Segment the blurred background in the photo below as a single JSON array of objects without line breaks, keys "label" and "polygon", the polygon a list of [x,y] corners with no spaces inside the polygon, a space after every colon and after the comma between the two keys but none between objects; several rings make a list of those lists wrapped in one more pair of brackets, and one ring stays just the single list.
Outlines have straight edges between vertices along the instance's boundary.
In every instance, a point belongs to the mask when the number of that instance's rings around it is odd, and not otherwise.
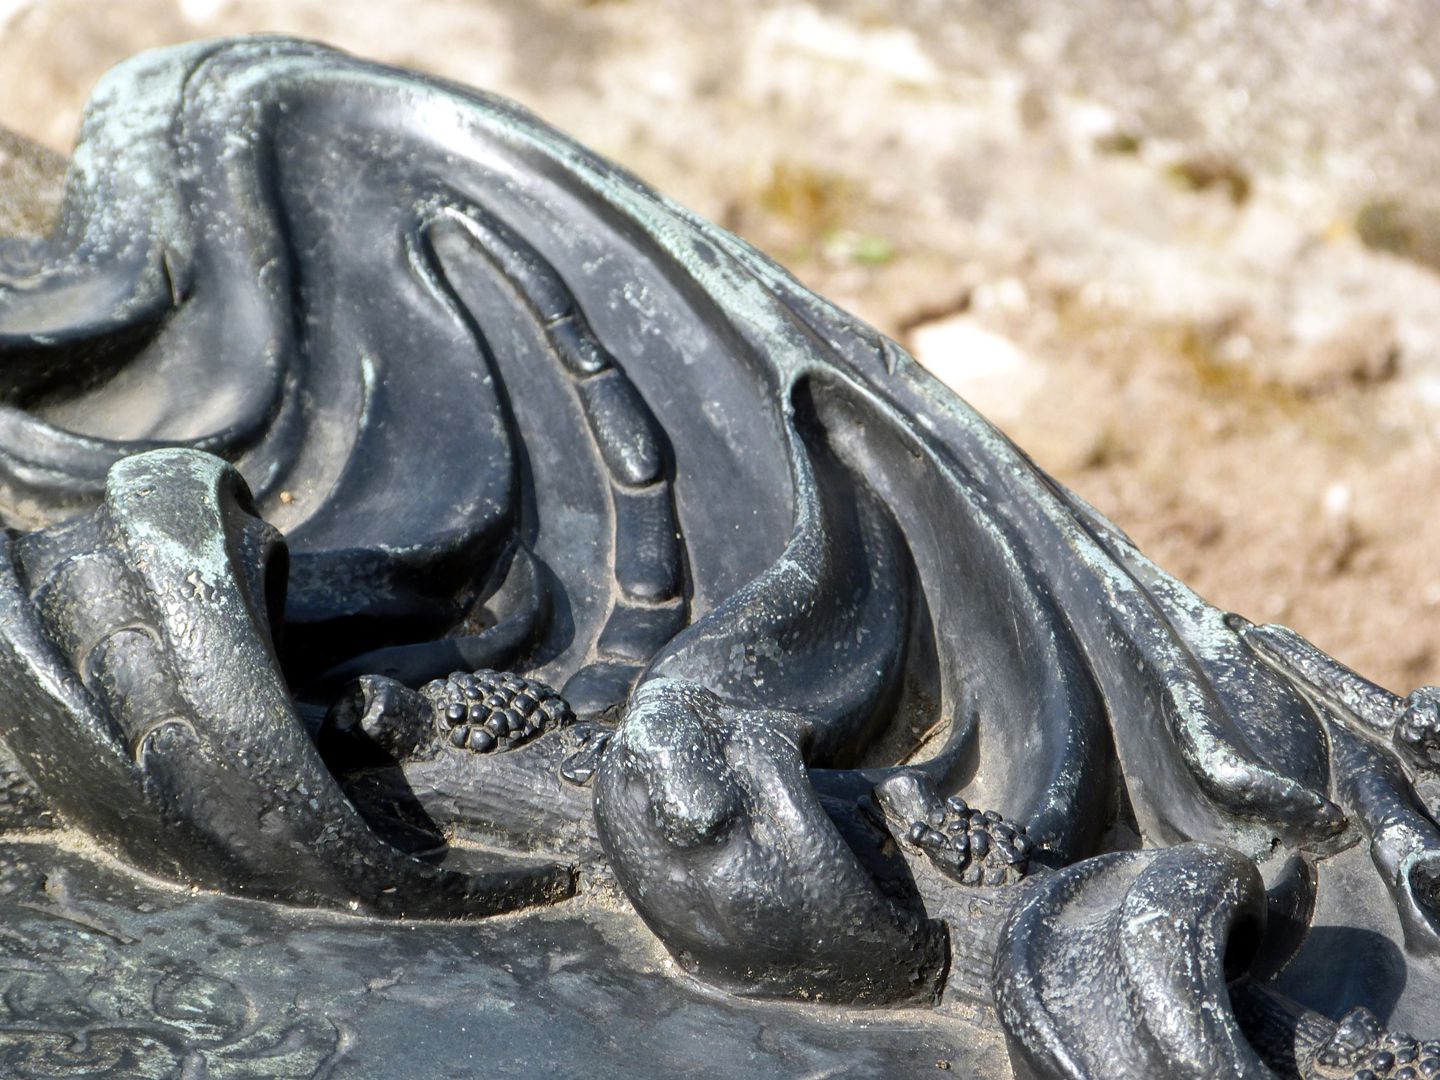
[{"label": "blurred background", "polygon": [[199,37],[265,31],[302,35],[507,95],[774,256],[808,284],[896,338],[1056,475],[1124,527],[1151,556],[1217,603],[1261,621],[1282,621],[1392,689],[1440,679],[1440,554],[1430,532],[1440,480],[1440,6],[1429,0],[1147,0],[860,0],[823,3],[588,0],[0,0],[0,123],[24,139],[0,138],[0,232],[34,227],[46,220],[88,90],[108,67],[139,50]]}]

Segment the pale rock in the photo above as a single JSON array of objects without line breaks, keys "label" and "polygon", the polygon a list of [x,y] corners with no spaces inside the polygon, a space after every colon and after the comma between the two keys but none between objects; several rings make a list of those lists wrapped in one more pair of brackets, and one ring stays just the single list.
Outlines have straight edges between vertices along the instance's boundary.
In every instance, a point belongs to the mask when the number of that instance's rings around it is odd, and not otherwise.
[{"label": "pale rock", "polygon": [[1040,366],[1009,340],[985,328],[975,318],[965,315],[955,315],[920,325],[910,335],[911,349],[917,361],[989,419],[1003,427],[1020,419],[1024,414],[1026,405],[1044,383],[1044,373]]}]

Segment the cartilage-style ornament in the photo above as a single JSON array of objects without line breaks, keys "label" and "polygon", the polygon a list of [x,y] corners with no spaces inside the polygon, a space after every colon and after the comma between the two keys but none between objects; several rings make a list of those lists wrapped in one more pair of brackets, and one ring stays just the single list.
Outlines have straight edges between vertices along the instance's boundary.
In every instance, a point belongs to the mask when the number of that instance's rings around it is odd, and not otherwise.
[{"label": "cartilage-style ornament", "polygon": [[[764,257],[508,103],[302,42],[265,38],[181,46],[122,64],[94,92],[53,234],[0,242],[0,678],[1,808],[20,853],[0,871],[0,939],[18,981],[0,996],[0,1057],[21,1074],[352,1075],[361,1048],[406,1046],[408,1072],[462,1045],[499,1075],[535,1075],[583,1053],[593,1068],[674,1076],[699,1044],[711,1074],[911,1075],[936,1065],[1021,1077],[1425,1076],[1440,967],[1440,743],[1430,689],[1401,699],[1353,674],[1292,633],[1218,611],[1147,560],[1127,538],[879,334],[810,293]],[[304,956],[307,988],[281,984],[294,962],[243,966],[236,957],[267,940]],[[458,1035],[486,1003],[504,1000],[514,1034]],[[166,958],[149,955],[150,927],[201,907]],[[677,1011],[723,1019],[683,1038],[664,1027]],[[111,997],[79,991],[79,971],[114,971]],[[35,919],[63,919],[79,936],[49,937]],[[797,1002],[759,1014],[743,998]]]}]

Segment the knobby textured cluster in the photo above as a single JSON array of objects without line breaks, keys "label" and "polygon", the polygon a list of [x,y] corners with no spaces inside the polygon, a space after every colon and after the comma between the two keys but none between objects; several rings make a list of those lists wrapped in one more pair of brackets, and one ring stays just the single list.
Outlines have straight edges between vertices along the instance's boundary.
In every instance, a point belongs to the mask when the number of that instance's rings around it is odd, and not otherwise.
[{"label": "knobby textured cluster", "polygon": [[299,41],[256,39],[192,45],[138,57],[110,73],[91,101],[54,234],[0,241],[0,702],[8,823],[83,834],[135,870],[200,889],[379,917],[470,919],[614,891],[689,977],[735,995],[802,1000],[808,1009],[972,1007],[992,1019],[1018,1077],[1391,1077],[1440,1075],[1430,1032],[1388,1032],[1354,988],[1440,979],[1440,700],[1423,689],[1402,700],[1344,668],[1291,632],[1218,611],[1166,573],[885,338],[812,294],[744,243],[676,206],[511,104]]}]

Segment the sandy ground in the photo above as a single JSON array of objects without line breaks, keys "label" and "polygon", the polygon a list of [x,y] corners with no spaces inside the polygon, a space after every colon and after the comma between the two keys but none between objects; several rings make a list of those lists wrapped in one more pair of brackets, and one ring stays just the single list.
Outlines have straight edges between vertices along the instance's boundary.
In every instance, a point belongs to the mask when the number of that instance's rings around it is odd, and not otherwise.
[{"label": "sandy ground", "polygon": [[[1222,606],[1293,626],[1352,665],[1397,689],[1440,679],[1440,561],[1427,528],[1440,482],[1440,164],[1440,4],[1334,0],[1297,4],[1026,0],[1005,4],[943,0],[704,4],[642,0],[347,3],[336,0],[0,0],[0,123],[63,154],[90,86],[109,65],[140,49],[197,37],[261,30],[299,34],[507,94],[778,257],[809,284],[898,338],[1059,477],[1120,523],[1155,558]],[[13,147],[0,141],[0,179],[19,180]]]}]

